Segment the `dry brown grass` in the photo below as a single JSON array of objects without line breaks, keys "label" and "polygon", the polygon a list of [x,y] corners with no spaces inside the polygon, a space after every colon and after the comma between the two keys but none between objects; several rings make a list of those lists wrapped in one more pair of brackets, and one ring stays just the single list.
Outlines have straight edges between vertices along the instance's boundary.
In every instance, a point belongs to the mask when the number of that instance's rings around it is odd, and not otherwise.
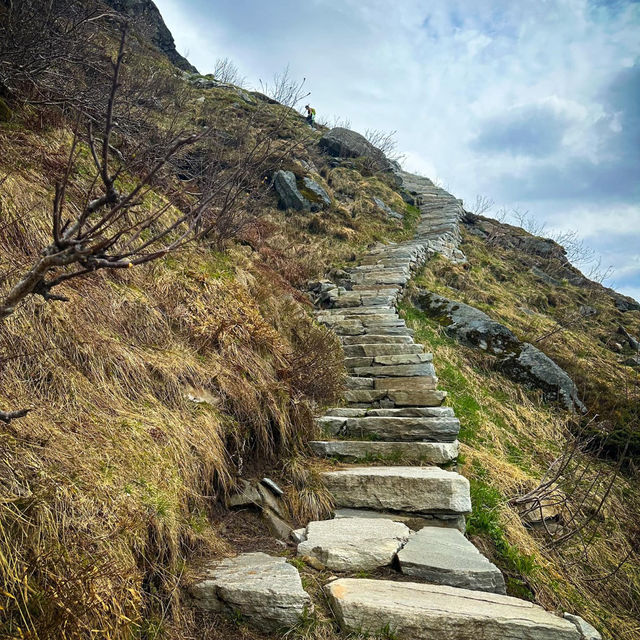
[{"label": "dry brown grass", "polygon": [[[640,616],[640,559],[637,548],[640,507],[640,486],[633,469],[617,478],[606,506],[583,535],[556,547],[543,532],[525,528],[516,510],[508,505],[509,499],[533,489],[565,445],[573,418],[564,412],[544,404],[537,393],[529,393],[494,370],[492,357],[466,348],[447,338],[442,328],[407,306],[405,312],[417,331],[417,338],[433,350],[441,387],[449,392],[449,399],[461,421],[463,473],[472,480],[472,495],[477,509],[488,491],[493,499],[477,512],[480,522],[492,523],[473,540],[514,580],[514,595],[523,595],[522,588],[534,594],[536,600],[550,610],[565,610],[583,615],[613,640],[637,640],[640,636],[637,620]],[[463,248],[472,263],[469,271],[437,259],[428,264],[416,284],[481,308],[526,338],[531,319],[521,308],[536,309],[536,332],[556,327],[556,321],[547,308],[533,306],[545,289],[521,268],[517,257],[494,250],[488,256],[476,238],[467,238]],[[605,388],[614,397],[629,379],[630,372],[619,366],[617,354],[606,350],[598,338],[605,333],[613,334],[620,319],[608,300],[577,292],[566,286],[560,294],[565,309],[589,302],[599,309],[599,315],[552,338],[544,347],[554,358],[570,360],[588,384]],[[597,485],[586,512],[595,507],[605,491],[605,482]],[[591,468],[610,474],[611,462],[590,460]],[[504,539],[513,549],[501,551],[494,541]],[[577,497],[568,506],[576,511],[582,508]],[[593,395],[587,401],[595,412],[599,407]],[[636,319],[627,316],[625,322],[634,326]]]}]

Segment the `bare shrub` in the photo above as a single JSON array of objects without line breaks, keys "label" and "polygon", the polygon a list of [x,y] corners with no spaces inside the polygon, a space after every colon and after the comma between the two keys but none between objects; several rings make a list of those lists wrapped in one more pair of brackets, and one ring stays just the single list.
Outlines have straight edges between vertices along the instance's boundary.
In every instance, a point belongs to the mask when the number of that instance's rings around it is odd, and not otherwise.
[{"label": "bare shrub", "polygon": [[246,81],[245,77],[241,75],[237,66],[230,58],[227,57],[223,58],[217,58],[214,65],[213,75],[216,80],[223,83],[232,84],[239,87],[243,87]]},{"label": "bare shrub", "polygon": [[471,210],[476,215],[485,215],[493,209],[495,205],[495,201],[489,197],[478,194],[475,199],[474,203]]},{"label": "bare shrub", "polygon": [[385,132],[381,130],[373,129],[366,129],[364,135],[367,140],[375,147],[382,151],[389,160],[400,162],[405,156],[397,151],[397,131]]},{"label": "bare shrub", "polygon": [[306,77],[299,81],[291,77],[289,65],[287,65],[282,71],[275,74],[270,82],[264,82],[260,79],[260,86],[263,93],[282,105],[293,107],[310,94],[309,92],[305,92]]}]

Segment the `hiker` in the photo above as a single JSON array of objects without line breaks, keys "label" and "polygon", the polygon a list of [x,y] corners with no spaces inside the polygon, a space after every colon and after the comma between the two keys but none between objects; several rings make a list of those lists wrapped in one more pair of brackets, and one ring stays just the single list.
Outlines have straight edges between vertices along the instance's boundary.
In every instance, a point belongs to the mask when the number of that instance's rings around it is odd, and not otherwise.
[{"label": "hiker", "polygon": [[307,112],[306,119],[308,123],[312,126],[314,125],[316,113],[316,110],[309,105],[305,105],[305,108]]}]

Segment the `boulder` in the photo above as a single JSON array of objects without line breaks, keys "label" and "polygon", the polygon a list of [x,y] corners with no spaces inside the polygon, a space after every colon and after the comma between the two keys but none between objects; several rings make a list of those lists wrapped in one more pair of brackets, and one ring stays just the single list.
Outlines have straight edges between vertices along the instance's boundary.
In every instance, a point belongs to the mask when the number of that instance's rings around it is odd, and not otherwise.
[{"label": "boulder", "polygon": [[325,588],[341,627],[345,630],[358,633],[383,634],[405,640],[548,640],[581,640],[581,635],[573,623],[550,613],[530,602],[502,595],[444,586],[380,580],[344,578],[330,582]]},{"label": "boulder", "polygon": [[499,569],[487,559],[456,529],[436,527],[424,527],[409,539],[406,546],[397,554],[402,573],[409,576],[417,577],[434,584],[441,584],[468,589],[506,594],[504,578]]},{"label": "boulder", "polygon": [[624,360],[622,364],[626,366],[632,367],[635,368],[640,368],[640,355],[634,355]]},{"label": "boulder", "polygon": [[284,557],[274,557],[259,552],[245,554],[225,560],[208,570],[205,578],[191,587],[190,591],[197,607],[213,611],[232,610],[243,615],[254,625],[262,629],[274,631],[284,627],[293,627],[311,604],[309,596],[303,589],[300,577],[296,568],[286,562]]},{"label": "boulder", "polygon": [[500,369],[513,379],[528,386],[542,390],[546,400],[554,402],[558,401],[568,410],[577,410],[584,412],[586,408],[579,398],[576,386],[566,372],[540,350],[528,343],[523,343],[520,351],[504,358],[499,364]]},{"label": "boulder", "polygon": [[279,170],[274,176],[273,183],[279,198],[281,206],[285,209],[294,209],[300,211],[311,211],[310,204],[299,191],[297,185],[295,175],[289,171]]},{"label": "boulder", "polygon": [[419,309],[424,311],[429,317],[433,318],[446,327],[445,332],[467,346],[484,350],[495,355],[501,355],[518,349],[521,344],[519,340],[508,328],[492,319],[485,313],[471,306],[445,298],[424,289],[419,289],[411,298],[411,302]]},{"label": "boulder", "polygon": [[378,166],[380,170],[391,170],[392,166],[385,156],[383,152],[375,147],[362,135],[354,131],[340,127],[336,127],[325,133],[319,141],[319,145],[320,149],[329,155],[340,158],[361,157],[365,157],[374,161]]},{"label": "boulder", "polygon": [[406,542],[410,535],[410,529],[404,524],[387,519],[346,518],[311,522],[307,527],[306,540],[298,545],[297,555],[302,556],[307,555],[317,557],[327,568],[337,571],[360,571],[373,570],[391,564],[399,548]]}]

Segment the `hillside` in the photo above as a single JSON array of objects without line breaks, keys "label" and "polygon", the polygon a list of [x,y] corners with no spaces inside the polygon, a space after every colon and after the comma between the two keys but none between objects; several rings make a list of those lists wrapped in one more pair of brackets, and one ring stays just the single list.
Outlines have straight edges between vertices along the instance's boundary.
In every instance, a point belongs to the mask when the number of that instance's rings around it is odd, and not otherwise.
[{"label": "hillside", "polygon": [[[407,352],[422,364],[432,350],[441,388],[449,393],[442,413],[459,417],[460,456],[434,462],[469,479],[473,508],[466,521],[466,536],[505,574],[507,594],[585,617],[608,639],[637,639],[640,613],[638,369],[623,363],[635,357],[632,338],[640,336],[638,303],[588,281],[567,263],[561,247],[517,228],[464,212],[454,198],[424,178],[407,175],[354,132],[309,127],[296,109],[300,88],[295,83],[274,91],[280,100],[199,75],[178,52],[153,2],[53,2],[51,15],[41,16],[36,2],[0,4],[0,303],[8,299],[46,255],[78,251],[78,262],[56,263],[27,294],[0,308],[0,638],[274,638],[233,607],[217,613],[194,608],[193,593],[207,565],[257,550],[286,558],[315,604],[285,637],[328,639],[364,637],[339,627],[323,589],[336,576],[399,581],[390,567],[342,573],[298,556],[289,529],[330,517],[337,500],[324,474],[345,469],[342,456],[316,457],[309,443],[323,436],[322,414],[347,410],[356,348],[343,347],[330,319],[358,292],[357,269],[390,259],[420,241],[419,257],[402,264],[400,314],[415,333]],[[506,376],[489,352],[463,344],[420,302],[425,290],[476,307],[554,360],[572,378],[587,412],[569,412],[541,392]],[[560,508],[532,527],[514,500],[536,487],[555,458],[574,445],[576,450],[553,488],[567,497]],[[368,466],[415,464],[406,452],[391,458],[367,456]],[[258,483],[268,476],[285,492],[279,499]],[[80,219],[83,243],[71,242],[65,233]],[[377,636],[398,638],[388,624]],[[581,531],[563,541],[573,522]]]}]

